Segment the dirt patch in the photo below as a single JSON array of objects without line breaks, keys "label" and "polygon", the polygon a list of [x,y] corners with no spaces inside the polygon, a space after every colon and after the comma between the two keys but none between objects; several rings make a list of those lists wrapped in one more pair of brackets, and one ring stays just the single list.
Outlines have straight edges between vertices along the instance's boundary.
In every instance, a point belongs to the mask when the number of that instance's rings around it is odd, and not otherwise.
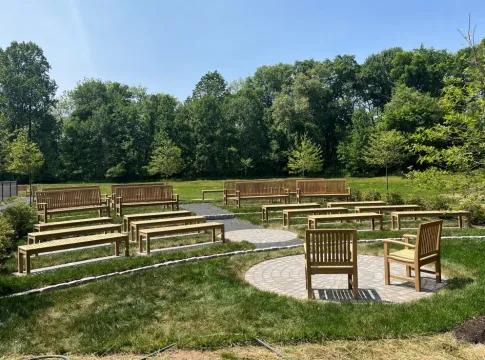
[{"label": "dirt patch", "polygon": [[453,332],[456,338],[468,342],[476,344],[485,344],[485,316],[480,316],[473,319],[467,321],[457,327]]}]

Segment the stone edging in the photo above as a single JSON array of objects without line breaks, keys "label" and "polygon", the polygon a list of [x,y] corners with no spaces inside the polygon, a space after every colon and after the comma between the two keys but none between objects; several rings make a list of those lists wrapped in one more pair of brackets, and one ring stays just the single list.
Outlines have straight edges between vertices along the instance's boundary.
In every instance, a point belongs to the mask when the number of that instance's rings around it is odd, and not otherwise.
[{"label": "stone edging", "polygon": [[165,262],[137,268],[91,277],[88,277],[59,284],[51,285],[41,288],[28,290],[23,292],[16,293],[5,296],[6,297],[14,297],[33,294],[43,293],[51,291],[63,289],[92,282],[117,276],[130,274],[146,270],[182,264],[186,263],[190,263],[237,255],[241,255],[280,250],[287,250],[297,248],[303,246],[303,244],[296,245],[280,246],[275,247],[261,248],[249,250],[245,250],[195,257],[185,259],[175,260]]}]

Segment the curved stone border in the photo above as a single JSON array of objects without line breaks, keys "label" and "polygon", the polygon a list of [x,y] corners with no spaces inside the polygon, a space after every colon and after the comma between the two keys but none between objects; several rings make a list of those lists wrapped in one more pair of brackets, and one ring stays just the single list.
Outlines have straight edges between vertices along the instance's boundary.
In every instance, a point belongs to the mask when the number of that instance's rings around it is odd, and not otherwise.
[{"label": "curved stone border", "polygon": [[[423,292],[416,292],[412,283],[391,279],[391,285],[384,285],[384,265],[383,258],[379,256],[358,255],[359,293],[362,301],[395,302],[405,302],[425,297],[437,292],[447,284],[446,279],[442,278],[442,283],[437,284],[433,276],[429,274],[423,274],[422,278]],[[300,299],[307,299],[307,294],[305,283],[304,255],[293,255],[265,261],[250,268],[245,275],[245,280],[259,289],[274,292],[278,294],[290,296]],[[313,293],[316,299],[336,301],[353,300],[352,293],[347,287],[347,275],[312,275],[312,282]],[[405,266],[397,264],[391,264],[391,274],[405,276]]]}]

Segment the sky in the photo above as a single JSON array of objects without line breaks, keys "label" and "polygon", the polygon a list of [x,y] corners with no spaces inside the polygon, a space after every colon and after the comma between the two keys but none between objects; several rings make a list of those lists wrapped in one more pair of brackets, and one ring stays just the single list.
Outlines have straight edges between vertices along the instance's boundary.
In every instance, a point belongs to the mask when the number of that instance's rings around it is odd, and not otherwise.
[{"label": "sky", "polygon": [[51,76],[59,85],[58,94],[74,88],[77,82],[85,78],[97,78],[147,88],[150,93],[159,92],[172,94],[182,101],[191,94],[195,85],[206,72],[218,70],[228,82],[252,75],[259,66],[308,59],[322,60],[344,54],[353,54],[360,64],[371,54],[397,45],[409,51],[422,45],[455,52],[465,44],[457,29],[467,30],[468,16],[472,15],[472,24],[477,25],[476,40],[485,38],[485,0],[408,0],[404,1],[390,0],[301,0],[297,1],[275,0],[181,0],[177,1],[155,0],[0,0],[0,48],[5,48],[13,41],[32,41],[41,46],[52,68]]}]

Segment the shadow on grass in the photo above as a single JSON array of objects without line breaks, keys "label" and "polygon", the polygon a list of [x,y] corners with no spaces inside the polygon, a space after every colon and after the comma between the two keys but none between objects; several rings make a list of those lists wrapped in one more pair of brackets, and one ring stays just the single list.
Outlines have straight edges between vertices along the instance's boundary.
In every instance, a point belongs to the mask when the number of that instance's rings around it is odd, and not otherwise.
[{"label": "shadow on grass", "polygon": [[474,281],[473,279],[469,277],[453,277],[455,278],[447,279],[448,283],[446,287],[446,289],[451,290],[457,290],[462,289],[471,284],[475,282]]}]

